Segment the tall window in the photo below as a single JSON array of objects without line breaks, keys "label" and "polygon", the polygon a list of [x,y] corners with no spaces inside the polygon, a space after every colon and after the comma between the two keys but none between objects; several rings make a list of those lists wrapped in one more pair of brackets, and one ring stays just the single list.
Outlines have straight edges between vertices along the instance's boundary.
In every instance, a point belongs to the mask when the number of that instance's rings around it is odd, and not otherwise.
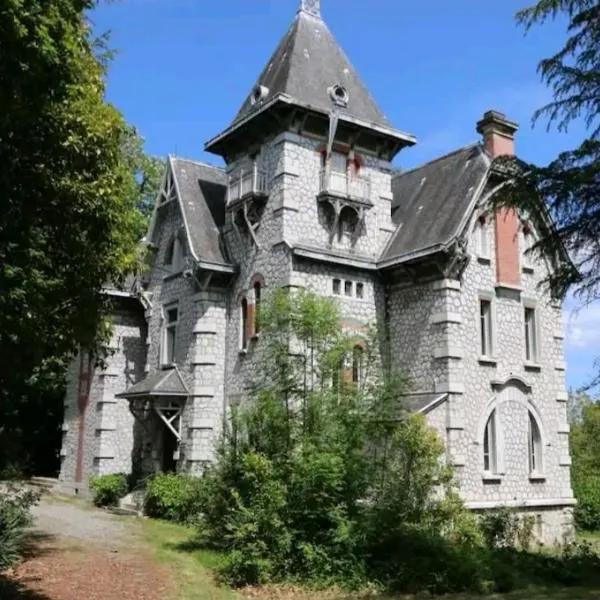
[{"label": "tall window", "polygon": [[352,383],[360,383],[363,377],[364,359],[364,352],[361,346],[357,345],[353,348],[352,357]]},{"label": "tall window", "polygon": [[534,474],[542,472],[542,446],[540,429],[536,419],[533,414],[529,411],[529,433],[528,437],[529,445],[529,465],[530,473]]},{"label": "tall window", "polygon": [[538,339],[535,308],[530,307],[525,307],[524,311],[525,341],[525,357],[527,361],[533,362],[537,362],[538,358]]},{"label": "tall window", "polygon": [[176,340],[177,333],[178,311],[178,307],[170,307],[166,309],[165,314],[164,333],[163,342],[162,363],[166,365],[174,364],[175,360]]},{"label": "tall window", "polygon": [[497,473],[498,469],[497,429],[497,424],[496,409],[491,414],[486,424],[484,433],[483,448],[483,452],[484,472],[489,473]]},{"label": "tall window", "polygon": [[253,323],[254,331],[255,336],[260,333],[260,316],[261,294],[261,282],[255,282],[253,287],[254,291],[254,300],[255,304],[254,317],[254,325]]},{"label": "tall window", "polygon": [[491,300],[483,299],[480,302],[480,333],[481,355],[487,357],[493,356],[493,329],[492,308],[492,304]]},{"label": "tall window", "polygon": [[179,271],[184,267],[185,247],[179,236],[175,235],[171,239],[166,249],[164,261],[164,265],[169,267],[174,273]]},{"label": "tall window", "polygon": [[248,303],[246,298],[243,298],[241,302],[240,311],[240,350],[246,350],[248,343]]},{"label": "tall window", "polygon": [[484,214],[479,219],[475,231],[475,235],[476,251],[478,256],[484,258],[490,258],[490,227]]}]

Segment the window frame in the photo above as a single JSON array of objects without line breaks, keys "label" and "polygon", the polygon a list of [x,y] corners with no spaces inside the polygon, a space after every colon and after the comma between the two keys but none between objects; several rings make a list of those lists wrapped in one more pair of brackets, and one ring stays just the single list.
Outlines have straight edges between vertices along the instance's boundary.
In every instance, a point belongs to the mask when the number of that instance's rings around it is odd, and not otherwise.
[{"label": "window frame", "polygon": [[498,436],[498,423],[497,408],[494,408],[489,415],[484,428],[483,442],[482,447],[483,471],[485,475],[499,475],[499,459]]},{"label": "window frame", "polygon": [[337,296],[341,296],[341,286],[342,280],[339,278],[333,278],[332,281],[332,294]]},{"label": "window frame", "polygon": [[362,385],[364,378],[364,371],[365,351],[362,345],[357,343],[352,347],[351,364],[351,380],[354,385]]},{"label": "window frame", "polygon": [[489,220],[485,214],[481,214],[477,220],[475,228],[475,251],[477,258],[488,263],[491,259],[491,241]]},{"label": "window frame", "polygon": [[[163,306],[163,316],[160,359],[161,366],[168,367],[176,364],[176,356],[179,316],[179,306],[176,302]],[[170,312],[175,311],[176,316],[174,321],[170,321]]]},{"label": "window frame", "polygon": [[[483,359],[495,360],[496,351],[495,328],[495,302],[493,296],[480,295],[478,301],[478,314],[479,344],[480,358]],[[484,325],[484,316],[482,308],[485,304],[489,307],[487,321]]]},{"label": "window frame", "polygon": [[248,348],[249,343],[248,326],[248,317],[249,313],[248,306],[248,301],[245,296],[240,300],[239,307],[239,328],[240,326],[239,335],[239,349],[240,353],[246,353]]},{"label": "window frame", "polygon": [[543,472],[544,459],[543,452],[543,439],[540,425],[536,416],[531,410],[528,410],[528,460],[530,477],[542,476]]},{"label": "window frame", "polygon": [[[523,330],[525,349],[525,363],[534,365],[539,364],[540,356],[540,332],[538,320],[538,313],[536,305],[532,303],[524,303],[523,308],[524,327]],[[528,319],[528,315],[532,316]]]},{"label": "window frame", "polygon": [[253,336],[258,337],[260,333],[260,312],[261,300],[262,288],[261,281],[258,280],[253,283],[254,303],[253,326]]},{"label": "window frame", "polygon": [[364,294],[365,286],[363,282],[356,282],[355,285],[355,296],[359,299],[364,299]]},{"label": "window frame", "polygon": [[531,230],[527,224],[519,229],[519,242],[521,266],[522,271],[529,272],[533,272],[534,268],[531,255],[529,251],[535,243],[535,238]]}]

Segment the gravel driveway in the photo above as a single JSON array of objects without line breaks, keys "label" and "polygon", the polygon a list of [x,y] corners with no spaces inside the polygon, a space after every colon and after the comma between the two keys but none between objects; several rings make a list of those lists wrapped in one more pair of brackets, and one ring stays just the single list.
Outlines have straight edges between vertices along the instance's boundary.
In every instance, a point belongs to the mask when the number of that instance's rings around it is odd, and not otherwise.
[{"label": "gravel driveway", "polygon": [[141,523],[137,518],[119,517],[77,501],[45,497],[34,510],[33,547],[25,561],[12,570],[0,575],[0,600],[172,600],[176,598],[172,575],[166,568],[155,563],[153,549],[148,547],[141,534]]}]

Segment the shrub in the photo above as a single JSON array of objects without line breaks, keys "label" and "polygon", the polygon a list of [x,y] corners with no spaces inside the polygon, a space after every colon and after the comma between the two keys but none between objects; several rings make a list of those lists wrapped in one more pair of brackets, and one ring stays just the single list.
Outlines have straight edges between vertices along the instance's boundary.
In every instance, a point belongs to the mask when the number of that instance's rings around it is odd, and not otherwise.
[{"label": "shrub", "polygon": [[93,503],[97,506],[101,507],[106,506],[116,506],[121,498],[125,496],[128,492],[128,483],[126,474],[120,473],[100,476],[90,477],[89,486],[93,493]]},{"label": "shrub", "polygon": [[535,518],[531,515],[519,515],[516,511],[506,508],[486,511],[481,517],[481,524],[482,530],[486,543],[489,548],[518,548],[526,550],[530,548],[533,540],[533,531],[535,524]]},{"label": "shrub", "polygon": [[204,497],[204,482],[201,478],[168,473],[162,473],[150,478],[146,485],[145,512],[150,517],[184,523],[195,522],[203,511]]},{"label": "shrub", "polygon": [[20,558],[26,530],[31,523],[31,516],[30,509],[39,499],[39,493],[29,490],[21,489],[10,484],[4,491],[0,492],[0,571],[9,566]]},{"label": "shrub", "polygon": [[594,474],[592,475],[573,477],[574,492],[577,499],[577,503],[574,513],[575,521],[578,528],[591,531],[600,530],[600,475]]}]

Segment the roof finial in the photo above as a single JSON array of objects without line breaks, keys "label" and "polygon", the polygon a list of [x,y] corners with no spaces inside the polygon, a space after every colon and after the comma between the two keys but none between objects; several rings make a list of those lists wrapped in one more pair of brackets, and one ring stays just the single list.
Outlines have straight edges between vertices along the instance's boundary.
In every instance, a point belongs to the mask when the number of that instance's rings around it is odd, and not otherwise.
[{"label": "roof finial", "polygon": [[300,11],[303,11],[313,16],[321,18],[320,0],[301,0]]}]

